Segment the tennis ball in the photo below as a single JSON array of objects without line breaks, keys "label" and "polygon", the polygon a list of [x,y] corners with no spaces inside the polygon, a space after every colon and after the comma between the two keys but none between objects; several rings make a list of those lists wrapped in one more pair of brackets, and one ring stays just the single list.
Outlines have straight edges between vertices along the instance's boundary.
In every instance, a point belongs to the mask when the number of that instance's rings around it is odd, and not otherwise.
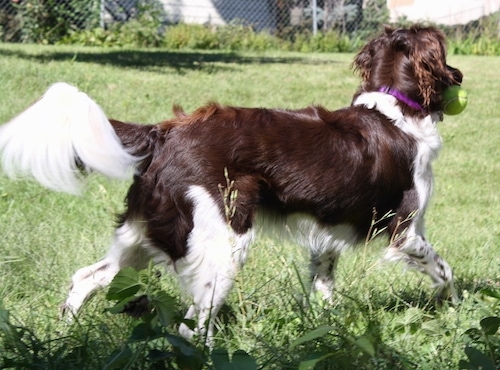
[{"label": "tennis ball", "polygon": [[466,108],[467,104],[467,93],[464,89],[457,85],[453,85],[446,88],[443,93],[443,112],[448,115],[455,115],[459,114]]}]

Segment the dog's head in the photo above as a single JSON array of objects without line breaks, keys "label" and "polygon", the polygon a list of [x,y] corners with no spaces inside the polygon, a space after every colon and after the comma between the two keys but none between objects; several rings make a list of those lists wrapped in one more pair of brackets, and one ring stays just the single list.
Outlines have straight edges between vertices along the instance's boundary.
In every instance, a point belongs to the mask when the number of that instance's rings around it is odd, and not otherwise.
[{"label": "dog's head", "polygon": [[462,81],[462,74],[458,69],[448,66],[446,62],[446,45],[444,33],[433,27],[425,27],[416,25],[408,29],[395,29],[387,27],[381,35],[370,42],[359,52],[353,63],[354,69],[360,73],[362,79],[361,92],[378,91],[385,86],[401,92],[419,104],[425,113],[442,111],[442,93],[445,88],[452,85],[460,85]]}]

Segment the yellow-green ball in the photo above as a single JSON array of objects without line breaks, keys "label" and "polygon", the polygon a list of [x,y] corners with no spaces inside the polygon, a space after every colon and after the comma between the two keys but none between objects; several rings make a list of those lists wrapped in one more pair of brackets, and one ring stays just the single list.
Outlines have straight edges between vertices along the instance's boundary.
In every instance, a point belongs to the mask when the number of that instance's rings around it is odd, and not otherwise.
[{"label": "yellow-green ball", "polygon": [[466,107],[468,98],[467,93],[464,89],[457,85],[453,85],[445,89],[443,93],[443,112],[448,115],[456,115],[461,113]]}]

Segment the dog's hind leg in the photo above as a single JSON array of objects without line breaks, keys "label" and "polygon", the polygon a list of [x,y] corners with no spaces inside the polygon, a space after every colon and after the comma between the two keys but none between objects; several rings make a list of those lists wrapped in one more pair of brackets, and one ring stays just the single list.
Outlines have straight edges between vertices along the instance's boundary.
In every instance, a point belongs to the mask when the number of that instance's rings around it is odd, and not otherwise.
[{"label": "dog's hind leg", "polygon": [[196,328],[192,329],[183,323],[179,329],[180,334],[189,339],[195,334],[205,334],[209,346],[213,336],[215,317],[224,303],[234,283],[235,276],[245,261],[249,245],[254,237],[251,229],[242,234],[237,234],[222,215],[220,209],[213,198],[204,188],[197,186],[192,186],[187,196],[193,201],[193,228],[187,239],[188,252],[186,256],[175,262],[175,267],[181,285],[186,292],[191,294],[193,298],[193,304],[189,309],[185,317],[187,319],[197,319]]},{"label": "dog's hind leg", "polygon": [[63,314],[67,313],[76,314],[85,301],[96,289],[104,287],[108,285],[121,268],[128,266],[134,267],[140,269],[147,267],[148,262],[153,256],[143,246],[143,236],[142,229],[139,222],[127,221],[116,229],[113,243],[105,257],[97,263],[79,269],[72,277],[72,282],[68,296],[61,308]]},{"label": "dog's hind leg", "polygon": [[330,301],[332,297],[332,294],[335,287],[335,272],[340,255],[335,251],[329,251],[328,253],[324,253],[320,255],[312,255],[310,263],[310,275],[312,283],[312,292],[319,292],[325,300]]},{"label": "dog's hind leg", "polygon": [[182,286],[189,290],[193,297],[193,302],[184,318],[190,320],[195,319],[195,327],[191,328],[184,323],[179,327],[179,331],[182,336],[189,339],[195,334],[206,335],[207,344],[211,347],[214,331],[215,319],[220,309],[224,303],[234,283],[235,276],[239,270],[239,263],[230,262],[228,265],[213,266],[208,270],[204,269],[212,264],[207,261],[207,265],[202,261],[199,272],[189,271],[188,273],[189,268],[181,272],[180,278],[180,282]]},{"label": "dog's hind leg", "polygon": [[321,226],[312,220],[299,222],[299,227],[301,230],[302,242],[307,244],[310,252],[310,275],[312,283],[312,291],[320,293],[325,300],[331,301],[333,291],[335,287],[335,272],[341,253],[356,242],[356,233],[349,225]]}]

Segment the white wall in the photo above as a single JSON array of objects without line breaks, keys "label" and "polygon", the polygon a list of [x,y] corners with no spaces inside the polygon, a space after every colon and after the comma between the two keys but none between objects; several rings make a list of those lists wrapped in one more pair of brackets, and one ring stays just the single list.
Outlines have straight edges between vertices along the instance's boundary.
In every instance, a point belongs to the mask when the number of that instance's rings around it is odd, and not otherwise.
[{"label": "white wall", "polygon": [[162,2],[169,19],[174,22],[178,22],[181,21],[187,23],[209,24],[213,24],[217,25],[221,24],[225,24],[225,22],[213,4],[211,0],[163,0]]},{"label": "white wall", "polygon": [[387,2],[390,12],[391,21],[395,21],[404,16],[409,20],[414,21],[431,21],[436,23],[450,25],[459,24],[463,24],[500,10],[500,0],[388,0]]}]

